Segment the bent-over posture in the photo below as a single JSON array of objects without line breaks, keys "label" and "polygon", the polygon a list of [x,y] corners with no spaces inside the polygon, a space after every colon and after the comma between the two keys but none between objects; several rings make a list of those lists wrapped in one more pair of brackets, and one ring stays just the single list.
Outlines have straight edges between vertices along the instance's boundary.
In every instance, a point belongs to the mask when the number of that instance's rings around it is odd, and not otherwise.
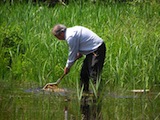
[{"label": "bent-over posture", "polygon": [[76,60],[82,57],[82,55],[84,55],[86,56],[83,62],[80,75],[81,86],[84,86],[84,91],[87,92],[89,91],[89,79],[91,78],[93,81],[93,83],[97,83],[95,82],[100,79],[100,77],[102,70],[105,58],[105,55],[106,49],[104,41],[96,34],[92,31],[85,27],[81,26],[76,26],[68,28],[65,26],[61,24],[58,24],[53,27],[52,32],[53,35],[60,40],[64,40],[68,43],[69,47],[69,52],[68,59],[66,63],[66,65],[64,69],[64,74],[68,74],[72,65],[73,65]]}]

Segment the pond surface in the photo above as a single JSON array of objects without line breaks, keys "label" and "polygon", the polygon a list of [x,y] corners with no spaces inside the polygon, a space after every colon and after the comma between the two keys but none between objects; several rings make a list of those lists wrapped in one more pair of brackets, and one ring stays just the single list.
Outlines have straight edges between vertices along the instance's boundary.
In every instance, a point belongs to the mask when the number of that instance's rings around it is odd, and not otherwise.
[{"label": "pond surface", "polygon": [[77,93],[67,88],[66,89],[70,91],[67,93],[60,93],[46,92],[41,90],[41,86],[40,88],[34,85],[30,84],[26,85],[19,83],[9,83],[2,81],[0,83],[0,119],[3,120],[160,120],[160,86],[156,86],[152,91],[140,93],[133,93],[130,91],[122,90],[110,91],[106,91],[101,95],[97,98],[93,97],[92,95],[84,96],[78,101]]}]

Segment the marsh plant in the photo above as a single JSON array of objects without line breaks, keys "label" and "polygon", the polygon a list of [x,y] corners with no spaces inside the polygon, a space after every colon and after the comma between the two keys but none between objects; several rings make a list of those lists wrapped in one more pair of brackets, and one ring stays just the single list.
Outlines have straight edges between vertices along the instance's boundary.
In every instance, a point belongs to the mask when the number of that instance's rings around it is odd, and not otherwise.
[{"label": "marsh plant", "polygon": [[[31,112],[29,112],[26,104],[22,105],[24,97],[16,98],[10,96],[9,90],[11,90],[10,85],[14,86],[17,81],[22,88],[29,86],[30,87],[35,86],[42,86],[49,82],[55,82],[63,72],[63,70],[68,54],[68,47],[65,42],[61,42],[51,35],[51,30],[54,25],[58,23],[64,24],[68,27],[76,25],[81,25],[89,28],[103,38],[107,47],[106,56],[102,77],[105,86],[106,94],[111,91],[117,91],[121,89],[125,91],[135,89],[147,89],[154,90],[154,86],[158,86],[160,82],[160,6],[159,2],[155,0],[142,2],[139,0],[126,2],[110,2],[105,4],[88,2],[78,2],[74,1],[66,6],[59,4],[52,8],[45,5],[35,4],[30,2],[26,3],[21,2],[11,5],[8,2],[0,4],[0,53],[0,82],[8,82],[11,84],[1,84],[1,95],[7,89],[10,97],[3,95],[3,97],[0,96],[0,100],[7,100],[1,106],[2,111],[17,111],[14,115],[18,115],[18,110],[24,115],[20,117],[28,118],[26,115],[30,116]],[[159,103],[158,101],[159,95],[158,93],[154,99],[146,97],[142,95],[141,99],[116,99],[102,100],[107,105],[102,110],[103,113],[108,113],[103,116],[107,119],[126,119],[140,117],[136,119],[158,119],[159,115],[156,111],[160,111],[158,107]],[[62,81],[61,86],[77,90],[78,99],[80,99],[82,95],[82,89],[78,88],[79,84],[78,82],[80,70],[83,58],[75,63],[70,72]],[[97,89],[100,87],[98,82],[95,87],[91,82],[91,88],[97,97]],[[47,102],[48,110],[52,110],[51,109]],[[13,106],[9,107],[9,103],[13,103]],[[127,115],[120,114],[124,111]],[[1,115],[3,119],[6,113]],[[41,100],[38,105],[44,102]],[[55,113],[55,109],[50,112]],[[48,119],[53,116],[48,115]],[[14,90],[12,87],[11,95]],[[53,105],[49,98],[50,104]],[[18,102],[20,104],[17,109]],[[45,111],[47,108],[43,106]],[[30,103],[31,106],[35,104]],[[72,106],[73,109],[76,106]]]},{"label": "marsh plant", "polygon": [[[160,67],[159,60],[159,44],[160,46],[159,37],[159,3],[153,2],[149,2],[145,4],[139,2],[136,5],[128,3],[118,4],[105,4],[100,7],[96,4],[90,4],[90,6],[83,4],[80,5],[76,3],[67,5],[67,7],[58,5],[53,8],[49,8],[46,6],[33,5],[32,3],[25,4],[21,3],[10,6],[8,4],[4,4],[1,8],[1,40],[0,38],[1,55],[2,55],[0,64],[1,68],[1,79],[7,79],[11,76],[17,76],[13,79],[26,80],[31,80],[36,81],[41,85],[54,79],[57,79],[63,69],[67,58],[68,45],[60,42],[51,35],[51,29],[55,23],[62,23],[68,26],[81,25],[85,26],[91,29],[104,39],[107,46],[106,58],[103,76],[104,80],[108,80],[115,85],[126,86],[130,86],[131,88],[140,87],[150,88],[152,84],[159,82],[159,71]],[[81,61],[72,67],[78,70],[71,70],[71,72],[67,79],[70,82],[77,78],[81,63]],[[5,68],[10,68],[9,71]],[[85,20],[83,19],[85,15]]]}]

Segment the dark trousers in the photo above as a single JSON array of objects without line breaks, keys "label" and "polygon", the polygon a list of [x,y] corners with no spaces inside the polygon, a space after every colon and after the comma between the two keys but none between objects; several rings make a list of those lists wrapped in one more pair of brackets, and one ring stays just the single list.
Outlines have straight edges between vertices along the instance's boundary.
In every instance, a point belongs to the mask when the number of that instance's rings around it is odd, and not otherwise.
[{"label": "dark trousers", "polygon": [[100,77],[102,70],[105,58],[106,48],[105,43],[102,43],[102,45],[98,47],[98,49],[92,53],[91,53],[85,56],[87,57],[84,59],[81,71],[80,76],[81,87],[84,86],[84,90],[83,88],[84,91],[89,91],[89,81],[90,77],[92,79],[94,84],[96,83],[96,81],[100,79]]}]

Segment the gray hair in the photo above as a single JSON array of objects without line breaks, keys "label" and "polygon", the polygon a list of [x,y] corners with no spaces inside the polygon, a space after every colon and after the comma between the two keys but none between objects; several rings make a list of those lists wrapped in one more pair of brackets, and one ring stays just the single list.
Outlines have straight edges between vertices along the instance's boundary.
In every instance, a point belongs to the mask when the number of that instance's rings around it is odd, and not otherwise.
[{"label": "gray hair", "polygon": [[52,32],[54,35],[58,35],[62,32],[66,31],[66,26],[61,24],[58,24],[54,26],[52,30]]}]

